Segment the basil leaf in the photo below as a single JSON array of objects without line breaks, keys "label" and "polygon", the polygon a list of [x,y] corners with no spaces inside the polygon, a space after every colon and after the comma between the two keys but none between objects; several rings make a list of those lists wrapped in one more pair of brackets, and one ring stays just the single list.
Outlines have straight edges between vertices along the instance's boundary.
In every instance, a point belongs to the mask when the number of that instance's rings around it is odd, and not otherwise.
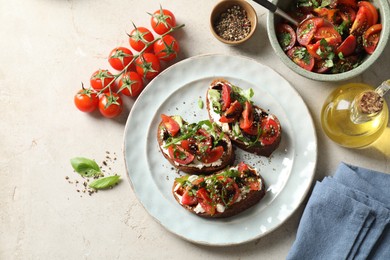
[{"label": "basil leaf", "polygon": [[120,176],[118,175],[113,175],[115,176],[111,176],[98,179],[89,184],[89,187],[97,190],[101,189],[105,189],[110,188],[117,184],[119,182]]},{"label": "basil leaf", "polygon": [[92,177],[101,175],[101,171],[100,168],[95,161],[87,158],[81,157],[75,157],[70,160],[72,166],[75,171],[81,175],[85,177]]}]

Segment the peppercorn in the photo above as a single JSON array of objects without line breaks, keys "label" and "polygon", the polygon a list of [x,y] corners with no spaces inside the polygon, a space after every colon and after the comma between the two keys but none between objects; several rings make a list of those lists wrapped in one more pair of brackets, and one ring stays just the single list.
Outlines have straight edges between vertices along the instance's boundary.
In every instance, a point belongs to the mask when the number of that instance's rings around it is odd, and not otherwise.
[{"label": "peppercorn", "polygon": [[238,5],[234,5],[226,10],[226,11],[221,13],[217,19],[214,25],[215,30],[218,35],[225,40],[232,41],[239,41],[245,38],[249,35],[251,28],[251,23],[247,16],[247,12],[243,8]]}]

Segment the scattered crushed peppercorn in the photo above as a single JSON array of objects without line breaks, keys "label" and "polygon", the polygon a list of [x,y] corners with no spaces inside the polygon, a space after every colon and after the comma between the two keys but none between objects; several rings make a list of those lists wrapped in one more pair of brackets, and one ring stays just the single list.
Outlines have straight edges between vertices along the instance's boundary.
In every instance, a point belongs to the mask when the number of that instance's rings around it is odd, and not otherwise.
[{"label": "scattered crushed peppercorn", "polygon": [[251,28],[251,23],[248,17],[246,12],[243,8],[238,5],[235,5],[229,8],[224,12],[222,12],[220,16],[216,21],[214,25],[215,30],[218,35],[225,40],[232,41],[239,41],[245,38],[249,35]]}]

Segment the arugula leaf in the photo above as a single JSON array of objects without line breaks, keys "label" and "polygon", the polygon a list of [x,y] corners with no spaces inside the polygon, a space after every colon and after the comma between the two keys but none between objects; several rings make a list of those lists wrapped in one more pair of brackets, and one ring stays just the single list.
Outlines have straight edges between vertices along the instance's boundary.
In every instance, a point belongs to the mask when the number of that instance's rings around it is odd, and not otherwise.
[{"label": "arugula leaf", "polygon": [[244,90],[241,88],[237,86],[232,85],[232,93],[234,97],[233,98],[237,100],[242,104],[248,101],[252,103],[251,100],[254,95],[254,92],[252,88],[251,88]]},{"label": "arugula leaf", "polygon": [[120,176],[118,175],[113,175],[115,176],[111,176],[98,179],[89,184],[89,187],[97,190],[101,189],[105,189],[110,188],[117,184],[119,182]]},{"label": "arugula leaf", "polygon": [[81,175],[85,177],[94,177],[102,175],[100,167],[99,167],[95,161],[87,158],[81,157],[75,157],[70,160],[72,166],[75,171]]}]

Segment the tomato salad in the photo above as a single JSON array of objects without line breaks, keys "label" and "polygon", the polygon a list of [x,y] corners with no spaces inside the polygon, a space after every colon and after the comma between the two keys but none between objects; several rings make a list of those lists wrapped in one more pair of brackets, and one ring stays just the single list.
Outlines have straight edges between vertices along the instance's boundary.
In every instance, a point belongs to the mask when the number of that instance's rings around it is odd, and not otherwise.
[{"label": "tomato salad", "polygon": [[364,57],[373,53],[379,41],[382,26],[379,22],[379,15],[377,9],[372,3],[367,1],[347,0],[295,0],[293,5],[290,10],[289,14],[299,21],[299,26],[295,28],[287,23],[283,22],[277,25],[276,31],[278,40],[282,48],[291,60],[304,69],[318,73],[328,73],[333,74],[345,72],[357,67],[362,63]]}]

